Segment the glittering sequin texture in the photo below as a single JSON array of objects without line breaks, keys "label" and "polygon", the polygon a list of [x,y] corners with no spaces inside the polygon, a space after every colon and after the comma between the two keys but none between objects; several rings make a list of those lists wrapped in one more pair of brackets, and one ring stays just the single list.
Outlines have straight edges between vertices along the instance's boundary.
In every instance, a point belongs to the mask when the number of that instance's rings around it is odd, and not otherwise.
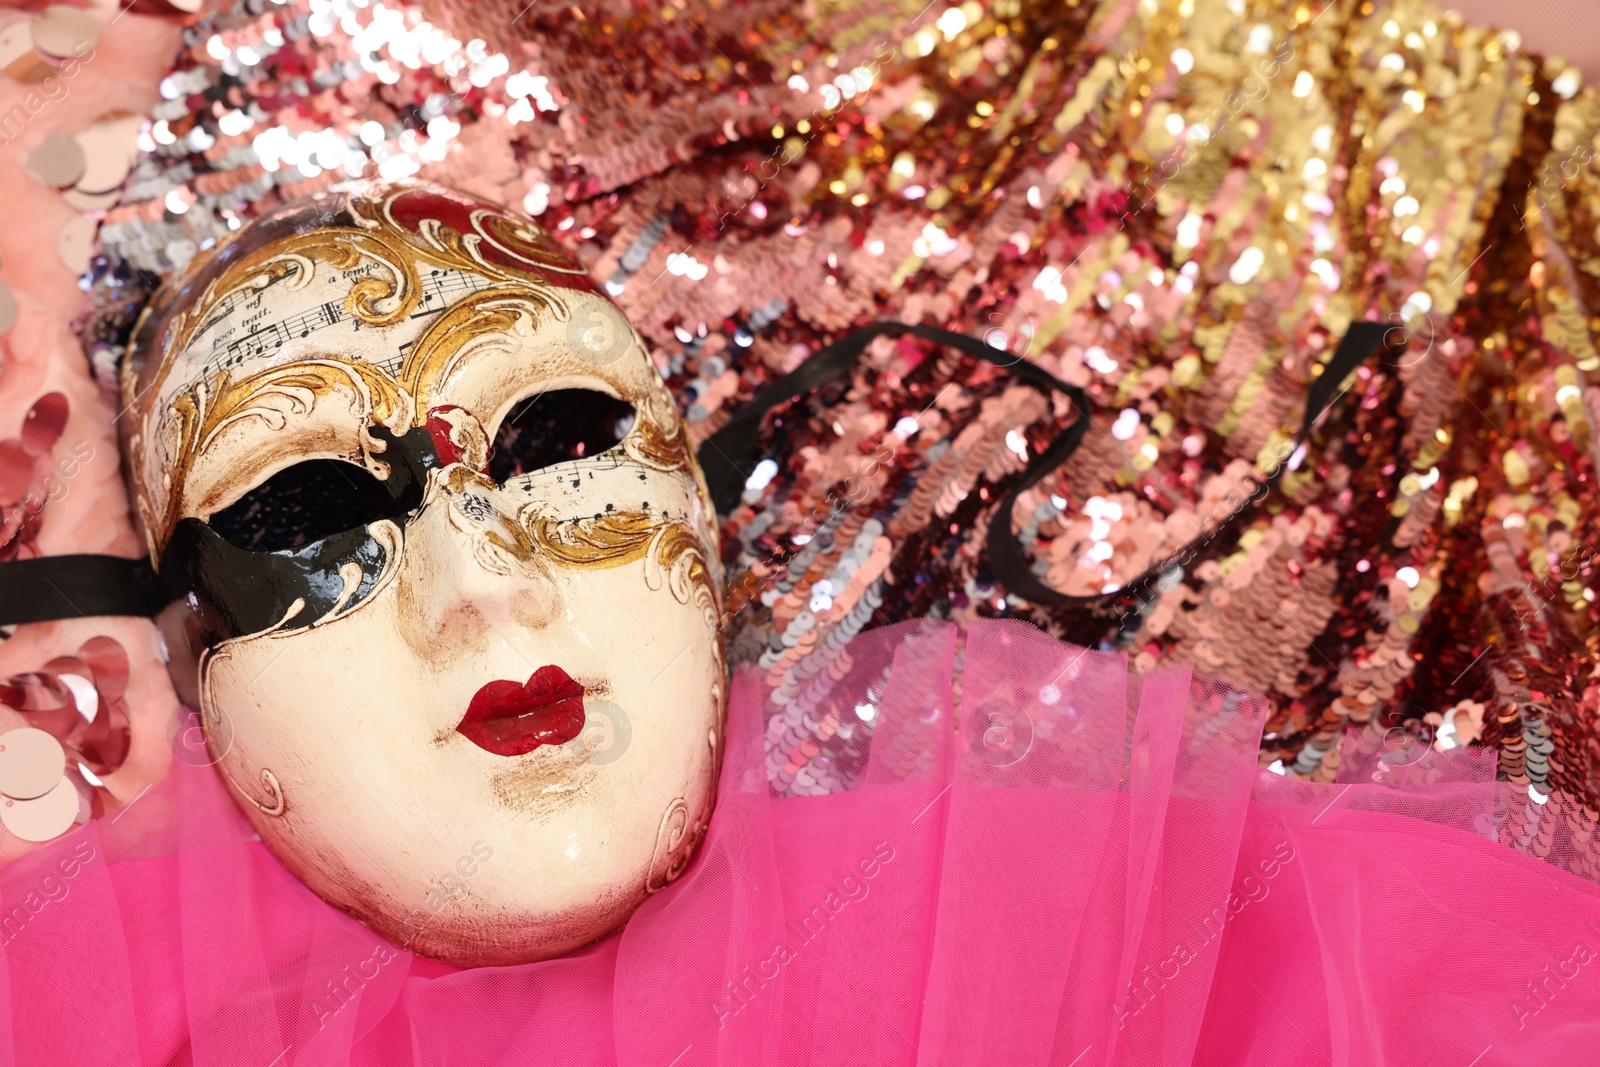
[{"label": "glittering sequin texture", "polygon": [[[1600,351],[1600,173],[1593,164],[1600,102],[1572,69],[1426,3],[1284,3],[1249,0],[902,2],[527,5],[517,0],[435,0],[426,15],[353,0],[248,2],[193,25],[121,202],[105,212],[91,340],[113,354],[139,274],[175,267],[267,205],[352,175],[434,178],[527,209],[575,251],[638,326],[701,440],[751,395],[847,329],[889,317],[973,333],[1088,390],[1092,423],[1082,449],[1006,516],[994,504],[1073,412],[1009,374],[911,340],[880,342],[850,380],[773,413],[763,462],[726,525],[730,654],[759,665],[783,712],[769,724],[769,774],[780,791],[822,790],[871,720],[827,703],[853,633],[901,617],[1021,616],[1063,637],[1125,650],[1141,668],[1177,656],[1260,687],[1272,702],[1262,761],[1293,775],[1334,782],[1353,734],[1403,760],[1420,746],[1497,748],[1500,777],[1528,785],[1527,807],[1502,819],[1501,837],[1542,855],[1557,841],[1587,869],[1600,785],[1595,587]],[[1279,486],[1238,520],[1218,525],[1294,437],[1305,396],[1349,322],[1389,322],[1404,354],[1360,368]],[[1185,546],[1184,563],[1098,612],[1045,611],[1006,594],[987,571],[983,542],[991,522],[1011,522],[1046,582],[1073,595],[1114,590]]]}]

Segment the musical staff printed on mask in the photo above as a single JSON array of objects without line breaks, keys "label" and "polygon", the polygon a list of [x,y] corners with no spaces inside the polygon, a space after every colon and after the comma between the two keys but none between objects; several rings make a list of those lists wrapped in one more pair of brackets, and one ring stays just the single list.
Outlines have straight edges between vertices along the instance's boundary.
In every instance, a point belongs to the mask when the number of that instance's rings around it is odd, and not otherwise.
[{"label": "musical staff printed on mask", "polygon": [[[204,361],[207,370],[226,370],[276,356],[283,348],[329,330],[358,335],[375,328],[349,312],[341,299],[328,300],[279,318],[269,318],[265,306],[265,289],[240,295],[219,319],[211,340],[211,351]],[[451,270],[433,269],[421,278],[421,289],[415,309],[393,329],[395,342],[409,334],[411,338],[373,362],[392,374],[398,372],[407,350],[415,343],[415,335],[433,318],[463,298],[492,285],[488,279]],[[352,283],[372,273],[371,264],[344,271],[337,271],[325,278],[335,292],[347,292]]]},{"label": "musical staff printed on mask", "polygon": [[423,292],[416,309],[409,317],[413,319],[430,317],[446,309],[457,301],[451,297],[463,297],[478,292],[492,284],[488,279],[475,275],[437,269],[433,269],[423,281]]},{"label": "musical staff printed on mask", "polygon": [[593,482],[595,472],[609,472],[621,469],[638,469],[640,481],[646,480],[648,469],[634,461],[618,447],[581,459],[561,461],[517,476],[523,483],[523,491],[531,494],[535,483],[566,482],[572,490],[580,489],[585,478]]},{"label": "musical staff printed on mask", "polygon": [[371,362],[392,377],[399,377],[406,358],[416,342],[415,337],[412,340],[399,344],[391,355],[378,358]]},{"label": "musical staff printed on mask", "polygon": [[337,302],[330,301],[301,314],[263,323],[242,336],[224,344],[220,336],[213,344],[212,354],[208,362],[211,366],[223,368],[236,367],[247,361],[266,356],[293,339],[305,339],[315,332],[334,326],[351,318]]}]

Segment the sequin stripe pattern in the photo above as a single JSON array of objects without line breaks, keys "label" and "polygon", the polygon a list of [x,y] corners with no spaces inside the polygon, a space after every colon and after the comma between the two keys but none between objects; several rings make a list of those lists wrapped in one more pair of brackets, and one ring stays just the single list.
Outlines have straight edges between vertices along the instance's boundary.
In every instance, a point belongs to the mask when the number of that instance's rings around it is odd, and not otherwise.
[{"label": "sequin stripe pattern", "polygon": [[[1265,689],[1272,705],[1262,758],[1285,773],[1333,782],[1348,730],[1406,746],[1492,745],[1503,778],[1527,788],[1526,810],[1500,816],[1507,840],[1582,866],[1596,809],[1594,631],[1596,357],[1595,98],[1573,69],[1430,4],[1253,3],[1247,0],[1068,3],[836,3],[806,16],[781,3],[641,11],[616,2],[567,11],[435,0],[427,24],[396,27],[355,3],[222,10],[194,24],[135,178],[100,229],[108,255],[89,336],[106,362],[135,269],[166,270],[262,204],[318,188],[343,167],[393,176],[411,170],[526,209],[576,253],[641,330],[700,440],[761,386],[846,329],[887,315],[981,335],[1089,390],[1094,424],[1077,456],[1008,515],[1056,588],[1092,594],[1200,537],[1194,556],[1143,589],[1118,618],[1039,613],[992,584],[979,547],[1006,482],[1067,415],[985,369],[903,342],[881,344],[851,384],[772,418],[772,452],[727,525],[730,656],[759,664],[779,702],[780,789],[833,787],[813,771],[853,743],[808,694],[845,663],[844,636],[895,618],[1019,615],[1080,643],[1110,642],[1143,669],[1175,656]],[[1408,336],[1405,358],[1363,370],[1263,511],[1211,538],[1205,533],[1292,435],[1301,398],[1347,322],[1385,320]],[[169,194],[192,206],[179,216],[160,210]]]}]

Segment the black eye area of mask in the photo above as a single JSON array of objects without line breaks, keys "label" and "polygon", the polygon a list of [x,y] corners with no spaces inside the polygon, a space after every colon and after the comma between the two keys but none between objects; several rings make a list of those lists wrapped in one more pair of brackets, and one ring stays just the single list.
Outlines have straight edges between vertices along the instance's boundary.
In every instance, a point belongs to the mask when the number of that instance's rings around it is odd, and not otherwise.
[{"label": "black eye area of mask", "polygon": [[[400,520],[417,505],[427,471],[439,464],[425,431],[415,430],[401,438],[392,438],[380,426],[371,432],[391,445],[382,456],[392,469],[388,478],[380,479],[364,468],[343,460],[325,458],[307,459],[279,471],[209,518],[206,523],[232,547],[255,552],[290,552],[382,519]],[[489,459],[489,473],[498,483],[560,463],[599,454],[617,445],[630,431],[637,417],[633,405],[596,390],[576,388],[543,392],[519,403],[499,429]]]},{"label": "black eye area of mask", "polygon": [[[383,447],[378,454],[389,469],[386,479],[341,459],[307,459],[281,470],[208,519],[186,518],[177,523],[161,559],[159,574],[166,599],[192,594],[196,612],[197,638],[204,646],[278,626],[287,631],[307,626],[335,611],[350,610],[370,595],[389,560],[389,548],[369,530],[372,523],[386,519],[404,525],[421,504],[429,470],[441,466],[431,434],[419,426],[398,437],[379,425],[368,431]],[[359,572],[350,588],[349,566],[353,564]]]},{"label": "black eye area of mask", "polygon": [[268,552],[296,549],[329,536],[392,516],[396,503],[387,485],[363,468],[339,459],[310,459],[278,472],[234,503],[209,517],[209,525],[235,548]]},{"label": "black eye area of mask", "polygon": [[343,460],[322,458],[304,460],[276,473],[228,506],[211,515],[206,524],[232,547],[255,552],[281,552],[297,550],[345,531],[356,530],[383,519],[402,521],[406,513],[419,506],[427,470],[438,465],[430,436],[418,428],[397,439],[382,427],[373,427],[371,434],[387,446],[381,456],[391,469],[387,478],[380,479],[364,468]]},{"label": "black eye area of mask", "polygon": [[617,445],[632,428],[637,416],[632,404],[594,389],[573,388],[543,392],[518,403],[499,428],[489,455],[488,472],[497,484],[504,484],[508,479],[556,464],[596,455]]}]

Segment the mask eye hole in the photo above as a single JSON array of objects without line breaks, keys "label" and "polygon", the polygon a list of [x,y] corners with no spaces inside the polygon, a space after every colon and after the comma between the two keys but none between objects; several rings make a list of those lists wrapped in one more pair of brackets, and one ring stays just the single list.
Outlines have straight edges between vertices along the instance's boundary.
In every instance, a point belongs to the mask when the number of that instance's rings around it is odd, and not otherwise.
[{"label": "mask eye hole", "polygon": [[269,552],[298,549],[319,540],[393,515],[396,505],[390,487],[363,468],[347,462],[330,459],[305,460],[275,474],[234,503],[212,515],[207,522],[222,537],[235,547],[253,551]]},{"label": "mask eye hole", "polygon": [[617,445],[631,429],[637,416],[633,405],[593,389],[566,389],[544,392],[519,403],[497,431],[489,459],[489,474],[497,483],[562,462],[594,456]]}]

